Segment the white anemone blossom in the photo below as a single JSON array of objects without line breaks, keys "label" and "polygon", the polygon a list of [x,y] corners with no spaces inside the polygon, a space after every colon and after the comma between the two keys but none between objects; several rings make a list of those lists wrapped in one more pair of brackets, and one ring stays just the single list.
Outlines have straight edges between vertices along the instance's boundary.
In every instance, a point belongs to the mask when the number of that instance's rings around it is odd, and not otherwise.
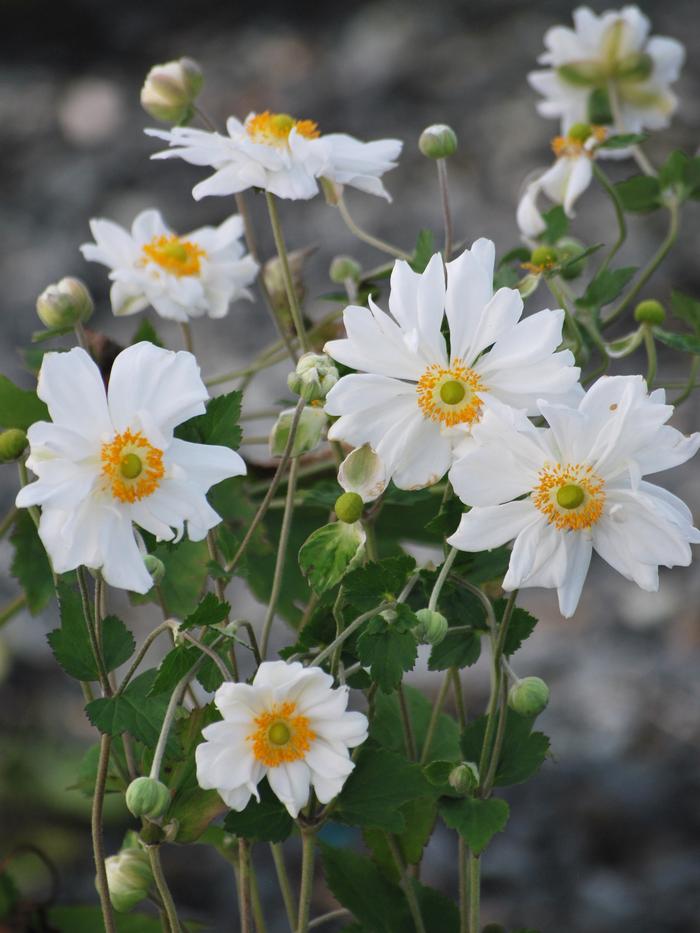
[{"label": "white anemone blossom", "polygon": [[524,587],[557,588],[561,614],[571,617],[578,604],[593,550],[622,575],[649,592],[658,589],[658,566],[687,566],[691,560],[690,543],[700,543],[700,535],[686,506],[677,496],[641,478],[683,463],[693,456],[700,446],[700,432],[688,438],[666,424],[674,409],[664,403],[663,389],[647,394],[642,376],[600,377],[576,408],[540,402],[540,410],[550,427],[539,429],[516,412],[508,419],[490,412],[475,430],[475,444],[453,467],[449,475],[457,495],[471,507],[448,543],[464,551],[483,551],[514,541],[509,567],[503,586],[508,591]]},{"label": "white anemone blossom", "polygon": [[132,525],[136,524],[162,540],[179,539],[186,530],[190,540],[201,540],[221,519],[206,501],[206,490],[223,479],[246,473],[242,457],[227,447],[191,443],[174,437],[174,427],[203,412],[208,395],[193,354],[164,350],[144,341],[122,351],[113,363],[107,393],[99,369],[87,353],[78,347],[64,353],[53,352],[45,354],[38,380],[38,396],[46,402],[53,422],[35,422],[27,431],[31,450],[26,464],[39,478],[19,491],[16,502],[19,507],[41,506],[39,534],[58,574],[83,566],[101,571],[107,584],[145,594],[153,585]]},{"label": "white anemone blossom", "polygon": [[[517,290],[504,287],[493,293],[494,243],[482,238],[445,267],[439,253],[433,256],[423,274],[413,272],[405,261],[396,262],[392,275],[388,315],[370,299],[370,307],[349,306],[343,314],[347,338],[328,342],[324,350],[336,360],[361,372],[343,376],[327,395],[326,412],[339,418],[330,428],[328,437],[355,446],[369,444],[386,466],[387,473],[400,488],[416,489],[436,483],[452,464],[455,448],[469,439],[470,431],[489,407],[510,406],[535,414],[538,397],[564,401],[577,396],[579,371],[569,350],[557,351],[562,339],[563,310],[542,310],[521,321],[523,302]],[[442,332],[444,314],[447,318],[449,348]]]},{"label": "white anemone blossom", "polygon": [[318,178],[325,178],[339,185],[346,185],[391,200],[381,181],[382,174],[395,167],[402,147],[401,140],[390,139],[362,142],[346,134],[321,134],[315,121],[298,120],[287,114],[266,112],[250,113],[243,122],[231,116],[226,122],[226,135],[187,127],[175,127],[171,130],[146,129],[147,134],[167,141],[172,148],[152,155],[154,159],[181,158],[190,164],[215,168],[215,173],[195,186],[192,193],[196,200],[209,195],[231,195],[253,187],[263,189],[282,199],[310,199],[319,192]]},{"label": "white anemone blossom", "polygon": [[182,322],[206,315],[214,319],[225,316],[232,302],[242,298],[253,298],[248,288],[257,275],[258,265],[242,246],[243,222],[238,215],[231,216],[218,227],[204,227],[179,236],[164,223],[159,211],[151,209],[142,212],[135,218],[130,232],[110,220],[92,219],[89,226],[96,242],[82,245],[81,250],[85,259],[101,263],[110,269],[112,311],[117,316],[133,314],[151,305],[161,317]]},{"label": "white anemone blossom", "polygon": [[592,160],[596,157],[599,145],[605,138],[606,132],[603,128],[582,124],[573,125],[566,136],[556,137],[552,142],[552,148],[556,156],[554,164],[528,184],[518,206],[516,217],[520,232],[527,237],[538,237],[547,227],[538,206],[539,195],[543,192],[553,203],[562,205],[567,216],[571,218],[575,217],[574,206],[576,201],[589,186],[593,176]]},{"label": "white anemone blossom", "polygon": [[305,668],[298,662],[273,661],[261,663],[251,684],[225,682],[217,691],[213,699],[224,720],[207,725],[201,732],[205,740],[196,747],[197,780],[202,789],[216,789],[226,804],[237,812],[243,810],[253,795],[259,800],[258,784],[266,776],[273,792],[295,818],[308,801],[311,786],[321,803],[327,803],[339,794],[354,765],[347,750],[359,745],[367,738],[367,719],[362,713],[347,711],[349,688],[333,688],[333,678],[317,667]]},{"label": "white anemone blossom", "polygon": [[[658,129],[667,126],[678,102],[669,86],[678,79],[685,55],[682,44],[669,37],[649,36],[650,22],[637,6],[626,6],[618,11],[611,10],[598,15],[584,5],[573,12],[574,29],[558,25],[547,31],[543,40],[547,50],[538,60],[547,69],[529,73],[529,83],[546,98],[538,103],[538,110],[544,117],[561,118],[563,133],[576,123],[589,120],[589,100],[592,92],[607,93],[618,133],[639,133],[643,128]],[[626,155],[622,150],[605,150],[605,156],[612,157]]]}]

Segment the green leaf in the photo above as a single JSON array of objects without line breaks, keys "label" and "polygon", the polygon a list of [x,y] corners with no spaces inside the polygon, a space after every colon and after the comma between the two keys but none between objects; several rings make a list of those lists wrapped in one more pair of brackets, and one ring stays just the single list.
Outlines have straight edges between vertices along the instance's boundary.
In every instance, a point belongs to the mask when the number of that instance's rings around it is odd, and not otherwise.
[{"label": "green leaf", "polygon": [[484,799],[470,798],[442,799],[439,805],[439,812],[448,827],[456,830],[475,854],[479,855],[488,845],[495,834],[503,830],[509,817],[509,807],[505,800],[497,798]]},{"label": "green leaf", "polygon": [[47,555],[31,516],[27,510],[19,510],[10,539],[15,550],[11,566],[11,573],[19,582],[27,598],[27,606],[32,614],[36,614],[46,606],[55,591],[51,569]]},{"label": "green leaf", "polygon": [[349,524],[342,522],[335,522],[317,529],[306,539],[299,552],[299,565],[303,574],[307,577],[309,583],[318,594],[336,585],[353,566],[353,561],[360,559],[364,551],[365,535],[360,523]]},{"label": "green leaf", "polygon": [[[370,737],[385,748],[405,755],[405,744],[397,694],[387,695],[380,692],[375,696],[375,713],[370,726]],[[459,731],[455,721],[443,712],[439,718],[432,740],[428,760],[461,760]],[[432,713],[432,702],[418,690],[404,684],[403,689],[418,753],[422,752],[428,726]]]},{"label": "green leaf", "polygon": [[659,171],[658,178],[658,182],[662,191],[673,187],[682,197],[685,193],[684,187],[684,172],[689,158],[686,154],[679,150],[675,150],[669,156],[667,160]]},{"label": "green leaf", "polygon": [[[82,906],[58,906],[50,908],[48,912],[48,924],[51,929],[75,933],[94,933],[104,930],[101,908],[97,907]],[[114,917],[117,933],[161,933],[162,927],[160,921],[156,917],[138,913],[116,913]],[[194,929],[193,925],[188,922],[188,927]]]},{"label": "green leaf", "polygon": [[596,147],[598,149],[618,149],[639,144],[645,141],[649,137],[644,134],[627,134],[611,135]]},{"label": "green leaf", "polygon": [[371,860],[346,849],[335,848],[321,842],[320,847],[323,870],[328,887],[339,903],[351,912],[361,924],[362,933],[404,933],[414,929],[404,894],[396,883],[386,878]]},{"label": "green leaf", "polygon": [[629,212],[650,212],[661,206],[659,180],[654,176],[638,175],[617,184],[614,187],[624,209]]},{"label": "green leaf", "polygon": [[453,565],[453,570],[458,573],[461,578],[478,585],[492,581],[500,581],[507,571],[510,559],[510,551],[506,546],[476,553],[462,552]]},{"label": "green leaf", "polygon": [[458,632],[451,635],[449,631],[442,642],[432,648],[428,664],[429,670],[440,671],[453,667],[462,668],[473,665],[479,659],[481,651],[481,636],[474,632]]},{"label": "green leaf", "polygon": [[442,793],[446,787],[449,788],[448,780],[452,770],[460,763],[457,761],[436,760],[424,767],[423,772],[430,783],[434,786],[440,788]]},{"label": "green leaf", "polygon": [[230,811],[224,821],[224,828],[229,832],[246,839],[269,842],[281,842],[288,838],[294,828],[294,822],[284,806],[273,793],[265,779],[258,786],[261,798],[259,804],[253,797],[242,812]]},{"label": "green leaf", "polygon": [[121,696],[100,698],[87,703],[86,712],[92,724],[104,734],[117,735],[127,732],[149,747],[153,747],[158,739],[169,697],[164,695],[148,696],[156,675],[155,669],[150,669],[139,675],[130,682]]},{"label": "green leaf", "polygon": [[193,613],[189,614],[181,624],[181,629],[188,629],[201,626],[209,626],[218,624],[226,620],[230,611],[230,604],[219,600],[215,594],[211,593],[207,593]]},{"label": "green leaf", "polygon": [[[89,748],[83,757],[78,768],[75,783],[66,789],[79,791],[87,797],[93,797],[96,782],[100,751],[100,744],[96,743]],[[125,791],[126,787],[124,779],[117,768],[117,764],[124,769],[123,773],[127,773],[127,769],[125,757],[119,743],[113,743],[110,754],[109,767],[106,784],[106,789],[108,793]]]},{"label": "green leaf", "polygon": [[370,562],[353,570],[345,577],[343,585],[346,599],[359,613],[367,612],[384,601],[393,601],[398,597],[415,565],[415,560],[408,555],[402,554],[395,557],[390,557],[377,562]]},{"label": "green leaf", "polygon": [[152,323],[144,316],[138,326],[131,339],[131,345],[144,341],[150,342],[158,347],[163,347],[164,345]]},{"label": "green leaf", "polygon": [[207,403],[206,412],[189,420],[176,429],[175,433],[177,437],[191,442],[225,446],[237,451],[240,445],[242,433],[238,424],[240,412],[242,394],[237,389],[229,393],[215,397]]},{"label": "green leaf", "polygon": [[0,426],[4,428],[17,428],[25,430],[38,421],[50,421],[47,405],[37,397],[36,392],[21,389],[5,376],[0,374]]},{"label": "green leaf", "polygon": [[695,333],[700,336],[700,302],[688,295],[677,290],[672,290],[671,307],[673,315],[688,324]]},{"label": "green leaf", "polygon": [[542,216],[547,228],[541,235],[541,239],[545,244],[554,245],[562,237],[567,233],[569,226],[569,220],[566,215],[564,209],[560,204],[545,212]]},{"label": "green leaf", "polygon": [[608,125],[612,123],[614,119],[607,89],[598,87],[592,90],[588,98],[587,109],[588,121],[593,124],[598,125]]},{"label": "green leaf", "polygon": [[[400,813],[404,820],[406,828],[402,833],[396,835],[396,841],[405,860],[410,864],[418,864],[421,860],[424,848],[432,833],[436,815],[436,803],[434,799],[426,797],[408,801],[400,807]],[[382,866],[389,876],[398,880],[398,872],[390,850],[388,846],[385,832],[377,828],[365,827],[363,834],[364,841],[372,851],[375,859]]]},{"label": "green leaf", "polygon": [[400,809],[406,802],[420,798],[434,796],[434,791],[417,764],[410,763],[404,757],[384,749],[367,748],[360,753],[355,767],[337,800],[334,816],[341,821],[354,825],[374,827],[401,834],[406,828],[406,822]]},{"label": "green leaf", "polygon": [[[161,582],[160,588],[167,612],[179,618],[184,618],[194,612],[199,602],[208,574],[209,554],[206,541],[194,542],[186,538],[175,544],[161,543],[149,549],[150,553],[162,561],[165,567],[165,576]],[[131,601],[136,604],[154,601],[158,598],[155,587],[144,596],[130,594]]]},{"label": "green leaf", "polygon": [[593,308],[597,309],[613,301],[623,290],[626,285],[636,273],[638,267],[622,267],[615,269],[606,269],[598,273],[590,282],[583,296],[576,301],[577,306],[583,308]]},{"label": "green leaf", "polygon": [[[524,782],[539,770],[547,755],[549,748],[549,739],[541,732],[531,732],[533,720],[519,715],[508,708],[503,744],[495,777],[495,785],[500,786],[508,786]],[[479,762],[486,728],[486,717],[482,716],[469,724],[462,735],[461,742],[462,753],[465,760]]]},{"label": "green leaf", "polygon": [[673,349],[694,354],[700,354],[700,336],[671,332],[658,327],[653,327],[654,338]]},{"label": "green leaf", "polygon": [[[523,608],[515,607],[512,613],[504,644],[504,654],[508,657],[515,653],[533,632],[538,620]],[[506,600],[499,600],[494,604],[494,609],[497,619],[501,619],[506,605]]]},{"label": "green leaf", "polygon": [[177,684],[190,670],[198,659],[200,653],[195,646],[179,645],[169,651],[162,660],[149,691],[149,696],[165,693],[170,695]]},{"label": "green leaf", "polygon": [[411,265],[414,271],[421,273],[424,272],[430,260],[436,251],[434,236],[433,232],[428,229],[421,229],[418,235],[417,241]]},{"label": "green leaf", "polygon": [[395,611],[397,617],[391,622],[381,615],[370,620],[357,642],[359,657],[364,667],[370,667],[370,675],[384,693],[390,693],[398,687],[405,671],[413,669],[417,655],[417,642],[412,630],[417,620],[405,604],[398,604]]}]

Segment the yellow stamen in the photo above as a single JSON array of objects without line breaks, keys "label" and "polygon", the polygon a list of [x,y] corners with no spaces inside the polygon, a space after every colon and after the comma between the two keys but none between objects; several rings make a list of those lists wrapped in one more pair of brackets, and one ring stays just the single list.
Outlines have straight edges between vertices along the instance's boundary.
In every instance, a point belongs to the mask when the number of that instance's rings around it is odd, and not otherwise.
[{"label": "yellow stamen", "polygon": [[174,234],[156,236],[141,248],[145,258],[141,261],[144,265],[149,261],[154,262],[176,276],[189,276],[198,275],[200,271],[200,260],[207,257],[205,250],[195,243],[181,239]]},{"label": "yellow stamen", "polygon": [[605,127],[601,126],[592,125],[590,134],[584,141],[578,134],[563,136],[558,136],[552,139],[551,143],[551,147],[554,153],[557,158],[566,157],[575,157],[584,155],[590,158],[594,158],[596,146],[587,146],[586,144],[592,136],[598,144],[603,142],[607,135],[607,131]]},{"label": "yellow stamen", "polygon": [[103,444],[101,449],[102,471],[113,496],[122,502],[131,503],[151,495],[158,487],[164,474],[163,452],[149,443],[140,432],[132,433],[128,428],[125,432],[116,435],[111,442]]},{"label": "yellow stamen", "polygon": [[280,114],[267,111],[252,115],[246,122],[245,127],[247,134],[257,143],[279,147],[286,145],[290,134],[293,128],[300,135],[308,139],[314,139],[320,137],[320,132],[316,123],[310,120],[298,120],[287,114]]},{"label": "yellow stamen", "polygon": [[284,702],[257,716],[254,720],[256,728],[246,739],[251,742],[254,757],[267,767],[276,767],[283,763],[290,762],[303,758],[310,748],[317,735],[310,729],[308,717],[296,714],[296,704],[292,702]]},{"label": "yellow stamen", "polygon": [[486,390],[475,371],[463,365],[462,360],[454,360],[450,368],[445,368],[435,363],[427,369],[420,378],[417,385],[418,404],[426,418],[440,422],[448,427],[465,423],[470,425],[480,420],[482,409],[482,402],[477,392]]},{"label": "yellow stamen", "polygon": [[532,498],[535,505],[558,530],[580,530],[591,527],[599,520],[602,515],[605,501],[604,482],[593,470],[591,466],[579,464],[549,464],[540,471],[538,484],[533,491]]}]

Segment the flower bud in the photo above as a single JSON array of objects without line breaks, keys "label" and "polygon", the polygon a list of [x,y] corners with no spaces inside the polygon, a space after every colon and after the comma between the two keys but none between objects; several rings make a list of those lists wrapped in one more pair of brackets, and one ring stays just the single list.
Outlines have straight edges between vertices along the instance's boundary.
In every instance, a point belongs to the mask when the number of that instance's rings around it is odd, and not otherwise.
[{"label": "flower bud", "polygon": [[361,497],[355,492],[345,492],[338,497],[335,503],[334,510],[338,520],[347,523],[353,523],[359,520],[363,511],[363,502]]},{"label": "flower bud", "polygon": [[448,627],[447,619],[440,613],[426,608],[417,611],[416,615],[419,624],[414,627],[414,633],[419,641],[424,644],[437,645],[443,641],[447,633]]},{"label": "flower bud", "polygon": [[74,277],[65,277],[56,284],[48,286],[37,299],[36,306],[37,313],[43,324],[50,329],[73,327],[76,323],[87,321],[92,314],[94,307],[90,293],[82,281]]},{"label": "flower bud", "polygon": [[[282,262],[279,257],[273,257],[264,263],[262,271],[263,279],[272,304],[275,311],[288,321],[291,329],[292,321]],[[287,257],[295,294],[299,305],[303,304],[306,292],[303,276],[306,261],[315,251],[316,247],[306,247],[289,252]]]},{"label": "flower bud", "polygon": [[457,135],[450,126],[443,124],[435,124],[426,128],[420,136],[418,145],[421,152],[425,157],[436,159],[448,158],[456,153],[458,144]]},{"label": "flower bud", "polygon": [[585,143],[591,134],[592,130],[590,123],[581,122],[577,122],[570,127],[567,133],[567,137],[572,140],[582,143]]},{"label": "flower bud", "polygon": [[557,252],[553,247],[544,245],[535,248],[531,253],[530,262],[533,266],[543,269],[550,268],[558,263],[559,259]]},{"label": "flower bud", "polygon": [[[314,450],[320,442],[327,423],[327,417],[321,408],[308,407],[303,409],[299,418],[297,429],[291,452],[291,457],[296,457]],[[270,435],[270,451],[272,456],[281,457],[286,447],[294,418],[294,409],[288,409],[280,413]]]},{"label": "flower bud", "polygon": [[517,681],[509,690],[508,703],[513,710],[521,715],[530,717],[539,715],[547,706],[549,699],[549,689],[546,683],[539,677],[530,676]]},{"label": "flower bud", "polygon": [[386,468],[384,462],[368,443],[350,452],[338,469],[338,484],[347,492],[357,493],[364,503],[372,501],[384,492],[387,484]]},{"label": "flower bud", "polygon": [[148,553],[144,558],[144,564],[153,581],[153,585],[158,585],[163,579],[165,575],[165,565],[160,559]]},{"label": "flower bud", "polygon": [[106,858],[105,863],[110,899],[115,910],[122,912],[127,912],[146,898],[153,881],[153,877],[148,856],[141,848],[125,848],[116,855]]},{"label": "flower bud", "polygon": [[191,58],[182,58],[178,60],[155,66],[149,71],[141,91],[141,103],[145,111],[151,116],[160,121],[173,124],[187,124],[194,114],[194,103],[202,87],[203,77],[199,65]]},{"label": "flower bud", "polygon": [[304,354],[297,363],[296,370],[288,376],[288,385],[291,391],[296,393],[307,402],[322,401],[339,378],[338,371],[334,363],[326,354],[310,352]]},{"label": "flower bud", "polygon": [[477,765],[473,762],[463,762],[450,772],[448,782],[451,787],[460,794],[467,795],[471,794],[479,785],[479,773]]},{"label": "flower bud", "polygon": [[332,260],[329,271],[329,276],[332,281],[337,284],[342,284],[349,280],[356,282],[360,281],[361,271],[361,266],[352,257],[344,256],[337,256]]},{"label": "flower bud", "polygon": [[27,436],[24,430],[14,428],[10,428],[0,433],[0,462],[11,462],[16,460],[22,455],[28,444]]},{"label": "flower bud", "polygon": [[170,805],[171,800],[169,788],[158,780],[146,776],[137,778],[128,785],[125,797],[127,807],[134,816],[152,819],[157,819],[165,813]]},{"label": "flower bud", "polygon": [[[584,244],[580,241],[572,237],[563,237],[557,241],[556,247],[559,261],[563,266],[578,254],[584,252],[585,248]],[[573,262],[560,270],[561,277],[567,280],[572,280],[578,278],[585,270],[587,263],[587,258],[585,257],[579,261]]]},{"label": "flower bud", "polygon": [[634,313],[635,320],[640,324],[661,325],[664,323],[666,315],[663,305],[658,300],[648,299],[637,304]]}]

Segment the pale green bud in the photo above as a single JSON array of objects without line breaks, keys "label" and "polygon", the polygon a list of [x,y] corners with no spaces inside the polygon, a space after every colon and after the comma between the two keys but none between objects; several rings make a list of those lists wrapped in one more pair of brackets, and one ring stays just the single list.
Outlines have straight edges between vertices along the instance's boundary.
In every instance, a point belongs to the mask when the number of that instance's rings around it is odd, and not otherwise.
[{"label": "pale green bud", "polygon": [[288,376],[288,385],[291,390],[308,402],[321,401],[325,399],[328,393],[338,380],[339,376],[337,368],[333,362],[326,354],[310,352],[304,354],[297,363],[296,370]]},{"label": "pale green bud", "polygon": [[353,523],[359,520],[363,511],[363,502],[361,497],[355,492],[345,492],[338,497],[335,503],[334,510],[338,520],[347,523]]},{"label": "pale green bud", "polygon": [[[290,456],[296,457],[314,450],[321,441],[323,433],[327,423],[327,417],[322,408],[308,407],[303,409],[299,418],[297,429]],[[288,409],[280,413],[270,435],[270,451],[272,456],[280,457],[284,453],[289,437],[294,417],[294,409]]]},{"label": "pale green bud", "polygon": [[463,762],[451,771],[447,781],[454,790],[463,795],[469,795],[479,786],[479,773],[477,765],[473,762]]},{"label": "pale green bud", "polygon": [[421,134],[418,145],[422,154],[428,158],[439,159],[448,158],[456,153],[458,145],[457,135],[450,126],[443,124],[435,124],[426,128]]},{"label": "pale green bud", "polygon": [[28,444],[27,436],[24,430],[14,428],[10,428],[0,433],[0,462],[11,462],[16,460],[22,455]]},{"label": "pale green bud", "polygon": [[153,881],[153,877],[148,856],[141,848],[125,848],[117,855],[106,858],[105,863],[110,899],[115,910],[126,913],[147,897]]},{"label": "pale green bud", "polygon": [[539,677],[530,676],[517,681],[509,690],[508,703],[513,710],[521,715],[529,717],[539,715],[547,706],[549,699],[549,689],[546,683]]},{"label": "pale green bud", "polygon": [[43,324],[50,329],[72,327],[79,322],[86,322],[92,314],[94,306],[90,293],[82,281],[74,277],[65,277],[56,284],[48,286],[37,299],[36,306],[37,313]]},{"label": "pale green bud", "polygon": [[155,779],[146,776],[137,778],[128,785],[125,797],[127,807],[134,816],[152,819],[159,819],[167,810],[171,801],[170,792],[166,785]]},{"label": "pale green bud", "polygon": [[357,493],[365,503],[372,501],[384,492],[387,482],[386,467],[382,460],[369,444],[365,444],[350,452],[338,469],[338,483],[347,492]]},{"label": "pale green bud", "polygon": [[649,299],[641,302],[635,307],[634,316],[637,323],[659,326],[665,322],[666,314],[664,307],[659,301],[653,299]]},{"label": "pale green bud", "polygon": [[419,624],[414,627],[414,633],[419,641],[424,644],[437,645],[443,641],[448,631],[448,623],[446,618],[440,613],[426,608],[417,611],[416,615]]},{"label": "pale green bud", "polygon": [[144,564],[153,581],[154,586],[158,584],[163,580],[166,571],[163,561],[151,554],[147,554],[144,558]]},{"label": "pale green bud", "polygon": [[559,260],[557,252],[553,247],[543,245],[535,248],[531,253],[530,262],[535,266],[545,269],[553,266],[557,264]]},{"label": "pale green bud", "polygon": [[[585,248],[583,243],[573,237],[563,237],[558,240],[556,245],[560,263],[564,264],[574,257],[578,254],[583,252]],[[587,263],[587,257],[580,260],[561,270],[560,274],[564,279],[571,280],[575,279],[581,275],[585,270]]]},{"label": "pale green bud", "polygon": [[332,260],[329,271],[329,276],[332,281],[337,284],[342,284],[349,280],[359,282],[362,270],[360,265],[352,257],[344,256],[337,256]]},{"label": "pale green bud", "polygon": [[200,66],[191,58],[181,58],[178,60],[155,66],[149,71],[141,91],[140,101],[143,107],[149,115],[160,121],[173,124],[184,124],[190,121],[194,113],[194,103],[203,85],[203,76]]}]

